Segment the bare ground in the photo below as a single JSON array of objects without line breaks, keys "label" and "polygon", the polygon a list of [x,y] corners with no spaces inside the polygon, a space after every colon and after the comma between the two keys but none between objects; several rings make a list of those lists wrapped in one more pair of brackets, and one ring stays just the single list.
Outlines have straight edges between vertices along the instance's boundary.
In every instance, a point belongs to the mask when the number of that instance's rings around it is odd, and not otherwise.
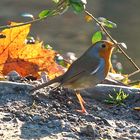
[{"label": "bare ground", "polygon": [[134,102],[126,102],[124,106],[114,106],[108,105],[103,102],[100,102],[96,100],[85,97],[86,107],[88,114],[81,114],[75,110],[79,109],[79,104],[75,96],[72,92],[65,89],[59,89],[52,91],[49,89],[42,89],[32,96],[28,93],[24,92],[1,93],[0,96],[0,140],[8,140],[12,139],[16,140],[21,139],[37,139],[46,140],[50,139],[69,140],[92,140],[97,139],[101,140],[105,139],[109,140],[131,140],[133,139],[140,140],[140,112],[132,109],[133,107],[140,106],[139,100]]}]

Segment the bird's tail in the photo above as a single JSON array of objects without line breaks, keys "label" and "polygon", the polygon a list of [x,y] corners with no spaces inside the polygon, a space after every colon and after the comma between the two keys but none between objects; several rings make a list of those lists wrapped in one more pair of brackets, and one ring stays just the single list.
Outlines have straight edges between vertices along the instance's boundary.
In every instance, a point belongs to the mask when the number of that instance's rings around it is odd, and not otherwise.
[{"label": "bird's tail", "polygon": [[61,85],[62,77],[63,76],[58,76],[60,77],[56,77],[56,78],[42,84],[37,86],[30,90],[30,92],[33,92],[42,88],[46,87],[55,83],[60,83]]}]

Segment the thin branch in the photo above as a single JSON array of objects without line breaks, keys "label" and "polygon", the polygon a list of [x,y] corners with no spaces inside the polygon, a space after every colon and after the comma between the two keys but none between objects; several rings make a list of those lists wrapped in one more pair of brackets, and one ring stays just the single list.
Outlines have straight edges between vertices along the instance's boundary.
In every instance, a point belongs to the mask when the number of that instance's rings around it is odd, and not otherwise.
[{"label": "thin branch", "polygon": [[[22,23],[20,23],[16,25],[8,25],[0,26],[0,29],[6,29],[13,28],[26,25],[29,24],[35,23],[46,19],[50,16],[46,16],[46,17],[34,19],[33,20]],[[63,6],[63,4],[66,2],[64,0],[62,1],[59,3],[57,3],[59,4],[55,6],[54,10],[52,10],[51,16],[55,16],[56,14],[61,14],[59,12]],[[67,6],[66,4],[65,6]],[[59,13],[57,13],[57,12],[58,12]]]},{"label": "thin branch", "polygon": [[104,32],[111,40],[116,46],[124,55],[133,65],[137,70],[140,70],[136,63],[128,56],[126,52],[122,49],[120,45],[116,43],[116,42],[108,32],[105,28],[93,15],[87,11],[84,12],[96,21],[96,22]]},{"label": "thin branch", "polygon": [[8,28],[6,29],[13,28],[26,25],[29,24],[43,20],[47,18],[47,17],[43,18],[40,18],[42,19],[38,18],[27,22],[16,24],[18,25],[11,25],[13,26],[9,25],[0,26],[0,29],[4,29]]},{"label": "thin branch", "polygon": [[128,75],[128,77],[134,76],[135,74],[140,73],[140,69]]}]

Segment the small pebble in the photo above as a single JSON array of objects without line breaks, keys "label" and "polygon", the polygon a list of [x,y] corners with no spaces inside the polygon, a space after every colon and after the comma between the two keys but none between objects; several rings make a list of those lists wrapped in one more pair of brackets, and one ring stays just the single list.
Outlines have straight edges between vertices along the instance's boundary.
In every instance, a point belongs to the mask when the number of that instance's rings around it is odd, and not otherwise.
[{"label": "small pebble", "polygon": [[16,81],[21,79],[21,77],[18,72],[14,71],[12,71],[7,74],[9,82],[10,81]]},{"label": "small pebble", "polygon": [[78,119],[77,115],[70,115],[66,118],[70,121],[75,122],[79,121],[78,120]]},{"label": "small pebble", "polygon": [[112,136],[109,134],[103,134],[103,138],[108,140],[112,139]]},{"label": "small pebble", "polygon": [[116,122],[116,125],[121,128],[124,128],[126,126],[121,122]]},{"label": "small pebble", "polygon": [[118,132],[122,133],[123,131],[124,130],[120,128],[116,128],[115,131]]},{"label": "small pebble", "polygon": [[52,104],[54,108],[58,108],[61,107],[60,103],[56,102],[58,101],[53,101]]},{"label": "small pebble", "polygon": [[80,132],[83,136],[84,135],[95,138],[95,136],[96,138],[98,134],[98,130],[94,129],[92,125],[88,125],[84,127],[82,127],[80,128]]},{"label": "small pebble", "polygon": [[122,137],[124,138],[120,138],[118,139],[125,140],[130,140],[130,138],[126,137]]},{"label": "small pebble", "polygon": [[42,120],[41,116],[37,115],[35,115],[32,117],[33,121],[36,121],[34,122]]},{"label": "small pebble", "polygon": [[64,137],[68,137],[72,139],[79,139],[79,137],[75,134],[72,132],[68,132],[63,134]]},{"label": "small pebble", "polygon": [[11,116],[6,116],[1,120],[6,121],[11,121],[12,117],[11,119]]},{"label": "small pebble", "polygon": [[132,140],[136,139],[135,138],[135,136],[131,135],[132,136],[127,136]]},{"label": "small pebble", "polygon": [[113,120],[103,119],[102,120],[105,124],[105,125],[114,127],[115,129],[116,125],[115,122]]},{"label": "small pebble", "polygon": [[136,136],[136,139],[139,140],[140,140],[140,136]]},{"label": "small pebble", "polygon": [[137,128],[133,126],[133,127],[130,128],[130,133],[136,133],[138,130],[138,128]]}]

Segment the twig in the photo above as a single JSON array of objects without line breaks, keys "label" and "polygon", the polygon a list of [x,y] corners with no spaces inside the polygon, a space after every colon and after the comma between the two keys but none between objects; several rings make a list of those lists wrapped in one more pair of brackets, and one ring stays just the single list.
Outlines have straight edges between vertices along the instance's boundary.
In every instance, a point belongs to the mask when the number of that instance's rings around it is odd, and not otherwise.
[{"label": "twig", "polygon": [[140,83],[140,80],[134,80],[136,81],[129,82],[128,85],[132,86]]},{"label": "twig", "polygon": [[[29,24],[35,23],[46,19],[50,16],[45,16],[47,17],[33,19],[33,20],[22,23],[20,23],[16,25],[11,25],[13,26],[9,25],[0,26],[0,29],[6,29],[13,28],[26,25]],[[64,1],[60,1],[60,3],[53,9],[55,10],[52,10],[51,16],[56,16],[52,14],[54,14],[57,13],[58,15],[57,10],[59,12],[60,9],[61,11],[61,6],[66,2]]]},{"label": "twig", "polygon": [[116,42],[108,32],[105,28],[93,15],[87,11],[84,12],[96,21],[96,22],[101,28],[104,32],[111,40],[116,46],[124,55],[133,65],[136,69],[140,71],[139,67],[137,65],[126,53],[121,47],[120,45],[116,43]]},{"label": "twig", "polygon": [[43,20],[47,18],[48,17],[43,17],[45,18],[38,18],[27,22],[16,24],[18,25],[11,25],[13,26],[9,25],[0,26],[0,29],[4,29],[8,28],[6,29],[13,28],[26,25],[29,24]]},{"label": "twig", "polygon": [[128,75],[128,77],[130,77],[138,73],[140,73],[140,69]]}]

